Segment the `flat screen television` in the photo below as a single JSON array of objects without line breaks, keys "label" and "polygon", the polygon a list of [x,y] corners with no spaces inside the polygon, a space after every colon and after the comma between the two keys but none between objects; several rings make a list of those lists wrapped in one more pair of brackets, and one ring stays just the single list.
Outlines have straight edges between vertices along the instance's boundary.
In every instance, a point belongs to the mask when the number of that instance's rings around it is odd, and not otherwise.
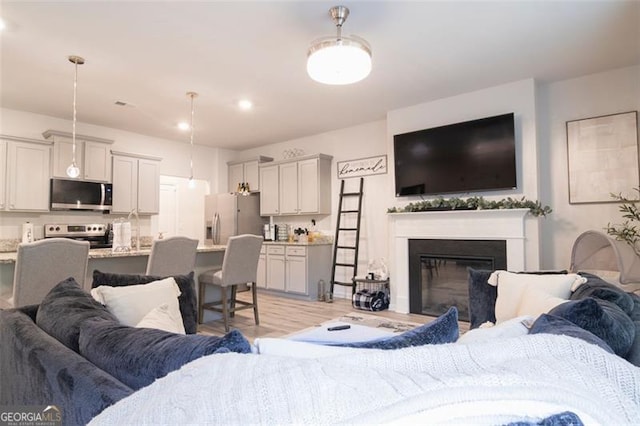
[{"label": "flat screen television", "polygon": [[395,173],[395,187],[396,197],[414,195],[433,195],[511,189],[516,188],[516,159],[514,113],[501,115],[401,134],[394,135]]}]

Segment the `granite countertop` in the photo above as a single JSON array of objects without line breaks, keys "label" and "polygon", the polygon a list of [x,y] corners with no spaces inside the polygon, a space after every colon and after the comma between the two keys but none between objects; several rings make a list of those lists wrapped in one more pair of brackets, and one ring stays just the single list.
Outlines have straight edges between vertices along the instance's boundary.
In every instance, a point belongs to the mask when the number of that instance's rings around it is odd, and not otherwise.
[{"label": "granite countertop", "polygon": [[[151,246],[143,247],[139,250],[133,250],[126,252],[121,252],[113,253],[111,248],[91,249],[89,252],[89,259],[115,258],[120,257],[147,256],[151,253]],[[218,252],[224,252],[227,247],[223,245],[202,245],[197,248],[197,253]],[[17,255],[17,252],[0,252],[0,264],[7,263],[15,263]]]}]

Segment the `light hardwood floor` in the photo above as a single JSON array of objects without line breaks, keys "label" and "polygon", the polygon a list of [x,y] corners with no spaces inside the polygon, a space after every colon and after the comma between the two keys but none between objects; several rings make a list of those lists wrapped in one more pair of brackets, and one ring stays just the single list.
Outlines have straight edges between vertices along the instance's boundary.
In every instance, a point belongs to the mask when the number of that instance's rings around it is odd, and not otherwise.
[{"label": "light hardwood floor", "polygon": [[[249,309],[238,312],[230,322],[230,327],[238,330],[251,341],[258,337],[281,337],[322,323],[350,313],[364,313],[400,321],[412,322],[420,324],[432,321],[434,317],[416,314],[400,314],[388,310],[377,312],[373,312],[354,309],[349,299],[336,299],[331,303],[299,300],[271,294],[259,290],[258,297],[260,325],[255,325],[253,311]],[[223,320],[207,322],[199,326],[199,332],[217,335],[224,335],[224,329]],[[238,293],[238,300],[250,300],[250,292]],[[461,331],[469,326],[461,323]]]}]

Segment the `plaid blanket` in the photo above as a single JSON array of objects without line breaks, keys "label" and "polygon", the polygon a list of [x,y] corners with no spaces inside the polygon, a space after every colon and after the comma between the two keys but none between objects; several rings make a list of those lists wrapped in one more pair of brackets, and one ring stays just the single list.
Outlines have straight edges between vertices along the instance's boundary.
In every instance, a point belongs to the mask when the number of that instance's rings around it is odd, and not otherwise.
[{"label": "plaid blanket", "polygon": [[362,310],[377,311],[385,310],[389,308],[390,300],[388,289],[376,291],[372,291],[368,289],[363,289],[356,292],[353,296],[352,304],[354,308],[360,309]]}]

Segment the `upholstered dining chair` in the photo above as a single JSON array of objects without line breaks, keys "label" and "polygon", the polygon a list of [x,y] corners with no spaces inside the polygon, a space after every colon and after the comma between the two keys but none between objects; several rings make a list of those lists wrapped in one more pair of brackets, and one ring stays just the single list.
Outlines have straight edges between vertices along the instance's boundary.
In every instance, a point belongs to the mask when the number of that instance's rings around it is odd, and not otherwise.
[{"label": "upholstered dining chair", "polygon": [[195,269],[198,240],[182,236],[176,236],[154,241],[151,250],[146,269],[146,275],[166,276],[177,275],[185,275],[191,272]]},{"label": "upholstered dining chair", "polygon": [[49,238],[30,243],[22,243],[18,245],[13,284],[13,293],[8,302],[15,308],[40,303],[51,289],[60,282],[72,276],[80,286],[84,285],[87,272],[89,251],[90,245],[88,241],[80,241],[64,238]]},{"label": "upholstered dining chair", "polygon": [[[259,322],[256,279],[257,281],[257,269],[263,238],[255,235],[245,234],[237,236],[230,237],[227,243],[221,269],[213,269],[199,274],[199,299],[198,303],[199,309],[198,315],[199,323],[203,323],[203,314],[205,309],[222,313],[222,318],[224,322],[225,332],[229,332],[229,319],[237,311],[245,309],[253,309],[256,326]],[[252,295],[252,302],[236,300],[237,286],[250,283]],[[221,299],[211,302],[205,302],[205,290],[208,285],[219,287]],[[231,293],[226,292],[231,288]]]}]

